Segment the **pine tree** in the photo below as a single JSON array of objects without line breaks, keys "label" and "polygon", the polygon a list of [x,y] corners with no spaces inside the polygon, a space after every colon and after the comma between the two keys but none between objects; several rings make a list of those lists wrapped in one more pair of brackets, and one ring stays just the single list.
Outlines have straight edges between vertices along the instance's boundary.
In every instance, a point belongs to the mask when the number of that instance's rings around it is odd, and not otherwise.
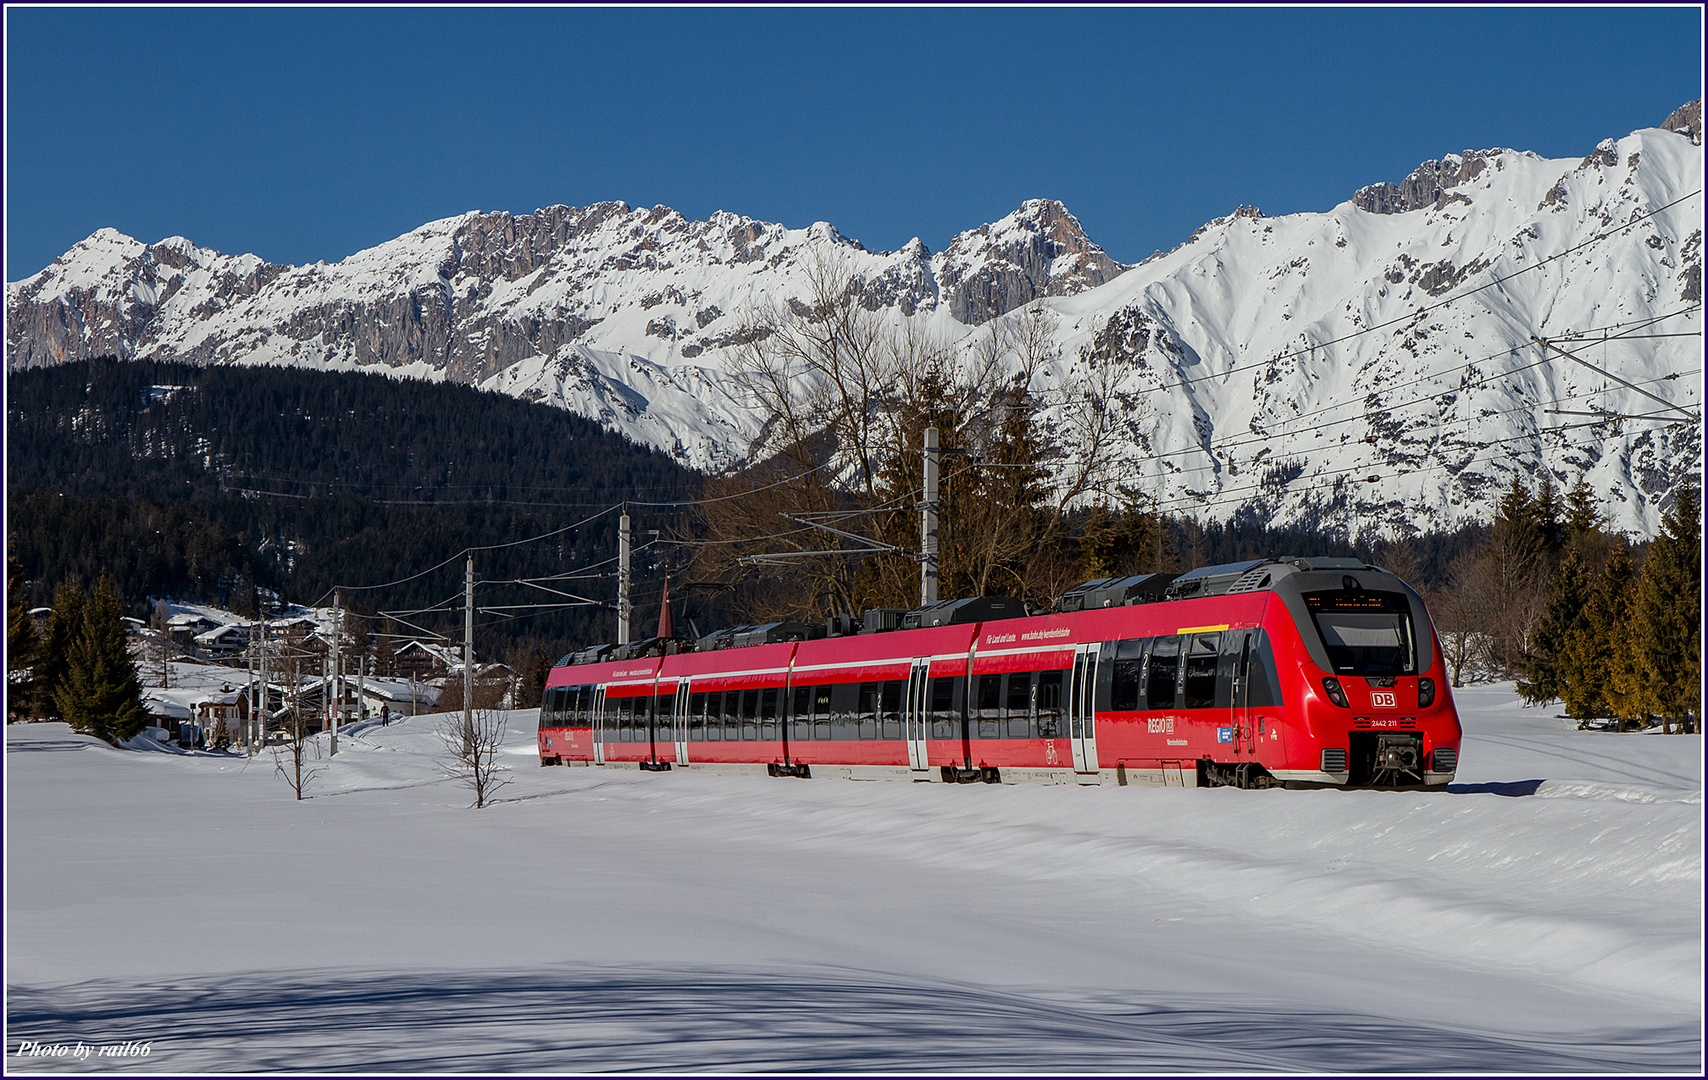
[{"label": "pine tree", "polygon": [[1596,507],[1596,496],[1582,473],[1566,497],[1566,511],[1564,521],[1567,543],[1575,545],[1588,536],[1598,533],[1602,518]]},{"label": "pine tree", "polygon": [[1576,550],[1569,550],[1549,583],[1544,614],[1532,633],[1522,664],[1524,676],[1517,684],[1517,690],[1527,704],[1536,705],[1562,697],[1569,644],[1582,625],[1592,586],[1592,578],[1583,558]]},{"label": "pine tree", "polygon": [[66,580],[56,589],[40,652],[40,663],[35,680],[39,715],[61,717],[56,698],[68,672],[71,652],[82,635],[84,620],[84,595],[76,580]]},{"label": "pine tree", "polygon": [[1700,617],[1701,553],[1700,509],[1695,490],[1687,487],[1679,493],[1674,511],[1663,519],[1663,532],[1652,544],[1636,593],[1631,630],[1634,665],[1650,711],[1659,714],[1668,733],[1674,716],[1683,721],[1700,716],[1701,640]]},{"label": "pine tree", "polygon": [[7,608],[8,616],[6,655],[6,710],[8,720],[26,717],[33,714],[36,699],[35,680],[35,666],[39,660],[40,640],[28,608],[28,598],[24,585],[23,572],[14,555],[9,552],[7,559]]},{"label": "pine tree", "polygon": [[115,743],[122,742],[140,733],[146,724],[146,711],[142,701],[140,680],[127,647],[122,603],[111,575],[105,575],[90,596],[83,613],[83,631],[69,652],[66,676],[55,696],[61,714],[73,729]]},{"label": "pine tree", "polygon": [[1590,596],[1577,630],[1572,634],[1567,645],[1560,695],[1569,715],[1584,719],[1608,713],[1623,718],[1630,703],[1628,686],[1614,687],[1615,675],[1621,673],[1623,659],[1617,654],[1627,627],[1633,572],[1629,548],[1622,541],[1615,546]]},{"label": "pine tree", "polygon": [[1536,495],[1530,504],[1530,518],[1535,534],[1546,557],[1551,558],[1558,556],[1566,540],[1567,529],[1562,517],[1562,507],[1559,495],[1551,477],[1544,473]]}]

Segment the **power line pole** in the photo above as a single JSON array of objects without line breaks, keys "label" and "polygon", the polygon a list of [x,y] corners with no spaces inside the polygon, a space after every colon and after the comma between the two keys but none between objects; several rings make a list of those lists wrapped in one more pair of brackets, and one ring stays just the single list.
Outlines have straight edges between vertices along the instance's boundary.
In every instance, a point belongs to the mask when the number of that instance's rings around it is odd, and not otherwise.
[{"label": "power line pole", "polygon": [[474,591],[475,579],[474,565],[471,553],[467,558],[465,581],[465,635],[463,653],[464,677],[464,753],[472,753],[474,748],[474,732],[472,702],[474,688],[473,665]]},{"label": "power line pole", "polygon": [[631,522],[625,502],[619,525],[618,633],[617,644],[626,644],[630,639],[630,583],[631,557],[630,534]]},{"label": "power line pole", "polygon": [[246,717],[247,722],[244,740],[248,756],[255,755],[256,683],[256,658],[257,644],[254,625],[248,627],[246,655],[247,663],[247,683],[245,699]]},{"label": "power line pole", "polygon": [[938,527],[938,428],[934,425],[926,427],[924,435],[924,488],[922,506],[921,606],[937,603],[939,578],[938,559],[939,546]]},{"label": "power line pole", "polygon": [[342,682],[341,650],[342,614],[341,593],[335,590],[332,679],[331,683],[332,703],[330,723],[330,755],[335,756],[337,752],[338,725],[341,708]]},{"label": "power line pole", "polygon": [[266,724],[269,713],[268,692],[268,676],[266,631],[267,627],[264,608],[261,613],[261,623],[260,692],[259,696],[260,712],[258,744],[264,745],[266,738]]}]

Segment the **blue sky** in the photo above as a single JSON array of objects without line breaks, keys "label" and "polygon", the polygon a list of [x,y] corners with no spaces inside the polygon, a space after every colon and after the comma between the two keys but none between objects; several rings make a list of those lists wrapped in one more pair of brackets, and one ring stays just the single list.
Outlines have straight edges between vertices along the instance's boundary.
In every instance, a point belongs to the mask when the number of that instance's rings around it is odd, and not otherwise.
[{"label": "blue sky", "polygon": [[1034,197],[1060,198],[1115,259],[1138,260],[1245,202],[1272,214],[1328,209],[1368,182],[1402,179],[1421,160],[1468,148],[1507,146],[1559,157],[1584,155],[1602,138],[1653,125],[1702,90],[1699,8],[1085,9],[61,9],[9,7],[6,13],[6,280],[29,276],[92,231],[107,225],[148,242],[181,234],[204,246],[289,263],[339,259],[431,220],[464,212],[612,201],[669,205],[696,219],[722,208],[797,228],[822,219],[874,249],[895,249],[917,234],[932,249]]}]

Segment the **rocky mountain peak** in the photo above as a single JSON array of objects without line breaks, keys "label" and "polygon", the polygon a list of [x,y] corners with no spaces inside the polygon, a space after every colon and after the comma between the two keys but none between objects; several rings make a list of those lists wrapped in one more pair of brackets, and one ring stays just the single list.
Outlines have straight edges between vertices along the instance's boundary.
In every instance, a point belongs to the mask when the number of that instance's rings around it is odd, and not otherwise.
[{"label": "rocky mountain peak", "polygon": [[1699,146],[1703,145],[1703,130],[1702,99],[1698,98],[1681,106],[1668,116],[1661,126],[1664,129],[1680,133],[1689,138],[1693,144]]},{"label": "rocky mountain peak", "polygon": [[1500,148],[1484,150],[1467,150],[1462,154],[1449,154],[1437,161],[1427,161],[1421,164],[1399,185],[1383,182],[1360,188],[1353,196],[1352,201],[1359,209],[1378,214],[1393,214],[1442,205],[1447,190],[1475,179],[1488,167],[1498,167],[1498,158],[1513,151]]},{"label": "rocky mountain peak", "polygon": [[1002,219],[956,236],[937,259],[937,277],[952,316],[964,324],[977,325],[1028,303],[1036,297],[1073,295],[1109,281],[1129,267],[1113,260],[1085,234],[1079,220],[1056,200],[1032,199]]}]

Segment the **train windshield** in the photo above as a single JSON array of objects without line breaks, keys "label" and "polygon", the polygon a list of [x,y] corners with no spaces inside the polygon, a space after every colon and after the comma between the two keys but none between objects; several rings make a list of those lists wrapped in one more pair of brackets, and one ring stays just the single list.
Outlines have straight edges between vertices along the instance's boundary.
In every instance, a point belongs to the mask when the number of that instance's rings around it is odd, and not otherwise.
[{"label": "train windshield", "polygon": [[1304,599],[1336,672],[1355,675],[1395,675],[1416,673],[1416,651],[1409,603],[1403,594],[1348,590],[1305,595]]}]

